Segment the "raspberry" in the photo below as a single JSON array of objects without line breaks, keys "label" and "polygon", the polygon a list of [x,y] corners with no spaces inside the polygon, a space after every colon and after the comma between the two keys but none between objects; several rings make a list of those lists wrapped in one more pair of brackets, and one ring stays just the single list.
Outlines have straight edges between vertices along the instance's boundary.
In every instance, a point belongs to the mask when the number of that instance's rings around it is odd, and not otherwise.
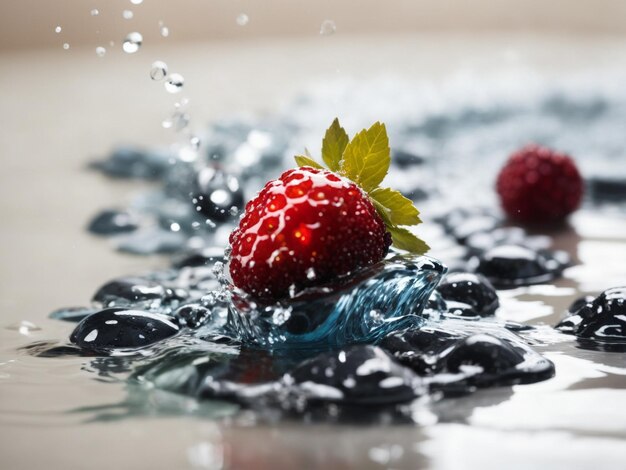
[{"label": "raspberry", "polygon": [[568,156],[545,147],[534,145],[529,145],[514,153],[502,169],[497,179],[496,187],[503,208],[510,218],[525,223],[533,223],[560,222],[580,206],[583,192],[583,182],[580,174],[573,160]]},{"label": "raspberry", "polygon": [[258,195],[248,203],[239,225],[229,237],[232,249],[229,269],[234,285],[258,299],[278,299],[288,297],[291,288],[300,289],[330,281],[337,277],[377,262],[384,258],[391,243],[391,237],[369,199],[357,185],[330,172],[305,166],[287,171],[278,179],[268,182]]}]

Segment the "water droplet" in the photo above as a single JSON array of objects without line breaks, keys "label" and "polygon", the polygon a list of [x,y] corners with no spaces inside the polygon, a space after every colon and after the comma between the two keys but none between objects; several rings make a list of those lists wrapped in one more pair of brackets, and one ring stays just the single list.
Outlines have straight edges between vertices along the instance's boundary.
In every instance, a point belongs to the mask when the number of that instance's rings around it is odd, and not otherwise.
[{"label": "water droplet", "polygon": [[170,93],[177,93],[181,91],[184,83],[184,78],[182,75],[175,73],[171,73],[164,85],[166,90]]},{"label": "water droplet", "polygon": [[93,16],[98,16],[99,14],[99,10],[97,9],[92,9],[90,13],[92,17]]},{"label": "water droplet", "polygon": [[63,49],[65,50],[69,50],[70,46],[69,43],[64,43],[63,45]]},{"label": "water droplet", "polygon": [[180,231],[181,228],[179,224],[174,222],[170,226],[170,230],[174,232],[176,232]]},{"label": "water droplet", "polygon": [[138,5],[142,4],[143,0],[130,0],[132,4],[137,5]]},{"label": "water droplet", "polygon": [[124,40],[122,47],[124,51],[129,54],[136,53],[139,49],[142,44],[143,38],[141,34],[137,32],[130,32]]},{"label": "water droplet", "polygon": [[96,47],[96,53],[98,57],[104,57],[106,53],[106,49],[104,47],[100,46],[98,47]]},{"label": "water droplet", "polygon": [[133,18],[134,17],[134,13],[130,10],[124,10],[122,13],[123,18],[129,20]]},{"label": "water droplet", "polygon": [[55,29],[55,33],[61,33],[62,29],[62,27],[60,26],[56,26]]},{"label": "water droplet", "polygon": [[28,335],[32,332],[41,330],[41,328],[29,321],[23,320],[19,322],[8,326],[7,325],[6,329],[14,331],[18,331],[21,335]]},{"label": "water droplet", "polygon": [[161,26],[160,29],[160,33],[162,37],[168,37],[169,35],[169,28],[166,26]]},{"label": "water droplet", "polygon": [[244,26],[248,24],[249,22],[249,18],[247,14],[243,13],[239,15],[238,15],[236,19],[236,23],[240,26]]},{"label": "water droplet", "polygon": [[320,35],[324,35],[325,36],[334,34],[336,31],[336,25],[334,21],[330,20],[326,20],[322,22],[320,29]]},{"label": "water droplet", "polygon": [[196,161],[198,157],[198,153],[197,150],[189,146],[183,146],[178,152],[178,156],[181,161],[187,162],[191,162]]},{"label": "water droplet", "polygon": [[239,212],[239,208],[235,206],[232,206],[229,210],[229,212],[233,217],[237,215]]},{"label": "water droplet", "polygon": [[150,72],[150,76],[152,80],[159,81],[163,79],[167,76],[167,64],[161,61],[156,61],[152,63]]},{"label": "water droplet", "polygon": [[198,150],[200,146],[201,142],[199,137],[195,136],[191,136],[190,139],[190,144],[193,149]]},{"label": "water droplet", "polygon": [[174,107],[177,109],[184,108],[189,102],[188,98],[182,98],[182,99],[174,104]]}]

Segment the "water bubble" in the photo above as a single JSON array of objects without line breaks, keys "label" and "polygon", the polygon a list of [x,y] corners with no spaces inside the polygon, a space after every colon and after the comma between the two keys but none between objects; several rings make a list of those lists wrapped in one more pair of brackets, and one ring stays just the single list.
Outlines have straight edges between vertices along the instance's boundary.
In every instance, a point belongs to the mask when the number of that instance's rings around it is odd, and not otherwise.
[{"label": "water bubble", "polygon": [[234,217],[235,216],[239,213],[239,208],[235,206],[232,206],[229,210],[230,215]]},{"label": "water bubble", "polygon": [[96,48],[96,53],[98,57],[104,57],[106,53],[106,48],[101,46],[97,47]]},{"label": "water bubble", "polygon": [[68,50],[70,47],[69,43],[64,43],[63,45],[63,49],[66,50]]},{"label": "water bubble", "polygon": [[159,81],[163,79],[167,76],[167,64],[162,61],[156,61],[152,63],[150,72],[150,76],[152,80]]},{"label": "water bubble", "polygon": [[129,20],[133,18],[134,17],[134,13],[130,10],[124,10],[122,13],[123,18]]},{"label": "water bubble", "polygon": [[181,230],[181,225],[175,222],[170,224],[170,230],[174,232],[177,232]]},{"label": "water bubble", "polygon": [[90,13],[92,17],[93,16],[98,16],[99,14],[99,10],[97,9],[92,9]]},{"label": "water bubble", "polygon": [[249,22],[249,17],[247,14],[243,13],[239,15],[238,15],[236,19],[236,23],[240,26],[244,26],[248,24]]},{"label": "water bubble", "polygon": [[181,74],[173,73],[168,78],[164,85],[166,90],[170,93],[177,93],[181,91],[184,83],[184,78]]},{"label": "water bubble", "polygon": [[161,26],[160,29],[160,33],[162,37],[168,37],[169,35],[169,28],[166,26]]},{"label": "water bubble", "polygon": [[330,20],[326,20],[322,22],[320,29],[320,35],[324,35],[325,36],[334,34],[336,31],[336,25],[334,21]]},{"label": "water bubble", "polygon": [[60,26],[56,26],[55,29],[55,33],[61,33],[62,29],[62,27]]},{"label": "water bubble", "polygon": [[122,47],[124,51],[129,54],[136,53],[139,49],[142,44],[143,37],[140,33],[136,32],[130,32],[124,40]]},{"label": "water bubble", "polygon": [[130,0],[131,3],[135,5],[139,5],[143,3],[143,0]]}]

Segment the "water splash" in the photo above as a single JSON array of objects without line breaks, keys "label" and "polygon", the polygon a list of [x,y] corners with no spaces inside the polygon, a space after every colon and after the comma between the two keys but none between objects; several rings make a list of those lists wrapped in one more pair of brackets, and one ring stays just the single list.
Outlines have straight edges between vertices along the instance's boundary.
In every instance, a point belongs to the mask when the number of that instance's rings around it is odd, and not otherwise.
[{"label": "water splash", "polygon": [[396,330],[421,324],[420,312],[446,269],[442,264],[432,258],[408,255],[397,255],[332,284],[308,289],[298,293],[291,299],[277,304],[262,305],[235,293],[229,306],[228,333],[245,343],[272,349],[326,347],[340,347],[348,344],[373,342]]}]

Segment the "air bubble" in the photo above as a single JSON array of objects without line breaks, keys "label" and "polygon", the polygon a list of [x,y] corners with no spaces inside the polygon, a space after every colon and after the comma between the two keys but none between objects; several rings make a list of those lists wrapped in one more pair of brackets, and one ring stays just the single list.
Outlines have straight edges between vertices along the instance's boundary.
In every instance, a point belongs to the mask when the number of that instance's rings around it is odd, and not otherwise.
[{"label": "air bubble", "polygon": [[135,5],[139,5],[143,3],[143,0],[130,0],[131,3]]},{"label": "air bubble", "polygon": [[124,51],[129,54],[136,53],[139,49],[142,44],[143,37],[140,33],[136,32],[130,32],[126,37],[123,43],[122,47]]},{"label": "air bubble", "polygon": [[168,78],[164,85],[166,90],[170,93],[177,93],[181,91],[183,87],[184,83],[184,78],[181,74],[173,73]]},{"label": "air bubble", "polygon": [[70,46],[69,43],[64,43],[63,45],[63,49],[65,50],[69,50]]},{"label": "air bubble", "polygon": [[90,13],[92,17],[93,16],[98,16],[99,14],[99,10],[97,9],[92,9]]},{"label": "air bubble", "polygon": [[129,20],[133,18],[134,17],[134,13],[130,10],[124,10],[122,13],[123,18]]},{"label": "air bubble", "polygon": [[169,35],[169,28],[166,26],[161,26],[160,29],[160,33],[162,37],[168,37]]},{"label": "air bubble", "polygon": [[244,26],[248,24],[249,22],[249,17],[247,14],[243,13],[239,15],[238,15],[236,19],[236,23],[240,26]]},{"label": "air bubble", "polygon": [[325,36],[334,34],[336,31],[336,25],[334,21],[330,20],[326,20],[322,22],[320,29],[320,35],[324,35]]},{"label": "air bubble", "polygon": [[55,29],[55,33],[61,33],[62,29],[62,27],[60,26],[56,26]]},{"label": "air bubble", "polygon": [[163,79],[167,76],[167,64],[162,61],[156,61],[152,63],[150,72],[150,76],[152,80],[159,81]]},{"label": "air bubble", "polygon": [[106,48],[101,46],[97,47],[96,46],[95,52],[96,50],[96,55],[99,57],[104,57],[106,53]]}]

